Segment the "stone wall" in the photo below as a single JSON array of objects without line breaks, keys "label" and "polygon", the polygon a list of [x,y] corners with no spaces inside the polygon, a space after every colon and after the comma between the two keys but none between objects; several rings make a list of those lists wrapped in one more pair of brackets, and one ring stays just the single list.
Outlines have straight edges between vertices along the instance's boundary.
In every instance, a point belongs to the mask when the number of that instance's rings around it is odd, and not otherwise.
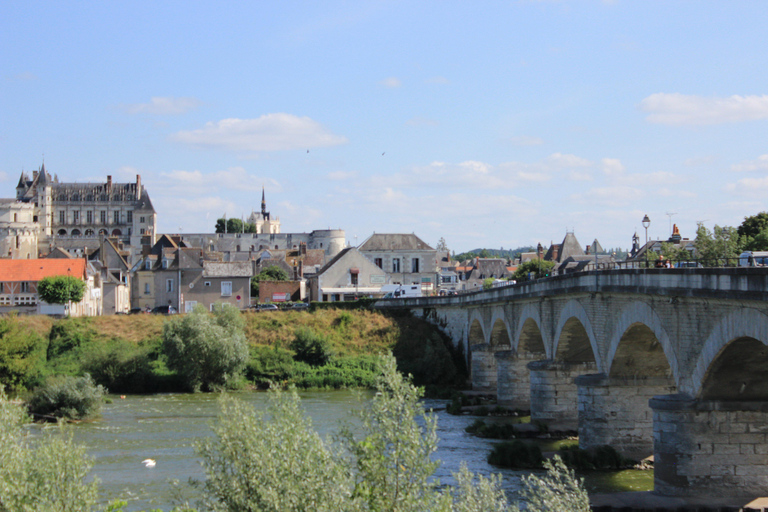
[{"label": "stone wall", "polygon": [[578,427],[578,398],[577,388],[574,382],[575,377],[586,374],[595,373],[596,367],[594,363],[569,364],[560,361],[546,360],[529,363],[530,379],[531,422],[540,422],[546,424],[550,430],[565,431],[575,431]]}]

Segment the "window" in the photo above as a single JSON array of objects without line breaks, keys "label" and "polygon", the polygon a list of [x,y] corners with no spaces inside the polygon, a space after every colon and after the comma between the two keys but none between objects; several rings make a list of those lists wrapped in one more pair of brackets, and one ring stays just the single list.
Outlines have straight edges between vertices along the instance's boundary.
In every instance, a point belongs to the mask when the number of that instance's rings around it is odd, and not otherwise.
[{"label": "window", "polygon": [[133,213],[132,211],[128,211],[127,214],[127,223],[132,223],[133,219],[132,217]]},{"label": "window", "polygon": [[140,217],[140,223],[145,223],[145,217]]},{"label": "window", "polygon": [[73,223],[77,224],[78,222],[79,224],[80,216],[80,212],[78,211],[74,211],[73,214]]},{"label": "window", "polygon": [[149,283],[145,283],[144,290],[144,294],[149,295],[150,293],[150,285]]},{"label": "window", "polygon": [[419,271],[419,259],[417,258],[412,258],[411,268],[411,272],[416,273],[420,272]]},{"label": "window", "polygon": [[66,222],[66,214],[64,211],[60,211],[59,218],[59,223],[61,224],[65,224]]},{"label": "window", "polygon": [[13,216],[13,222],[17,222],[17,213],[14,213]]},{"label": "window", "polygon": [[169,293],[173,292],[174,290],[174,281],[171,279],[167,279],[166,282],[166,292]]},{"label": "window", "polygon": [[151,270],[152,264],[151,259],[150,261],[149,259],[145,261],[145,269],[147,270]]},{"label": "window", "polygon": [[29,282],[21,282],[20,285],[20,293],[29,293]]},{"label": "window", "polygon": [[142,228],[140,230],[140,235],[144,235],[145,234],[145,230],[146,229]]},{"label": "window", "polygon": [[119,224],[120,222],[120,212],[118,211],[114,211],[114,218],[113,223],[115,224]]},{"label": "window", "polygon": [[5,293],[4,290],[4,283],[0,283],[0,293]]},{"label": "window", "polygon": [[106,222],[106,211],[100,211],[100,222],[103,224],[107,223]]},{"label": "window", "polygon": [[163,269],[167,269],[168,267],[168,261],[167,259],[163,259],[162,262],[162,267]]},{"label": "window", "polygon": [[221,285],[221,296],[231,296],[232,294],[232,282],[222,282]]},{"label": "window", "polygon": [[351,285],[356,286],[358,285],[358,274],[354,273],[352,273],[351,276]]},{"label": "window", "polygon": [[392,263],[393,273],[400,273],[400,259],[398,258],[393,258]]},{"label": "window", "polygon": [[379,266],[378,267],[383,269],[383,262],[382,258],[375,258],[374,261],[375,265]]},{"label": "window", "polygon": [[88,224],[92,224],[93,222],[93,211],[90,211],[90,210],[86,212],[86,221]]},{"label": "window", "polygon": [[207,287],[211,286],[211,282],[207,281],[203,284]]}]

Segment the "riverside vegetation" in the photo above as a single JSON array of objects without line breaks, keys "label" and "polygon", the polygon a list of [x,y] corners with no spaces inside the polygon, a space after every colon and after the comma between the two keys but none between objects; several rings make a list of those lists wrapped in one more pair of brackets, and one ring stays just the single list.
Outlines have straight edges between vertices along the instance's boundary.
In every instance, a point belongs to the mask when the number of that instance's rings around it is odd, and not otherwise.
[{"label": "riverside vegetation", "polygon": [[[313,312],[299,311],[243,313],[227,308],[217,308],[213,314],[198,310],[193,314],[165,317],[150,315],[69,318],[56,320],[41,316],[11,316],[0,318],[0,381],[11,394],[24,394],[57,376],[81,377],[88,373],[95,383],[114,393],[144,393],[253,387],[266,388],[272,383],[308,388],[373,387],[375,380],[375,355],[391,350],[397,358],[400,371],[414,375],[414,382],[433,390],[464,384],[467,374],[463,355],[433,326],[409,315],[391,316],[368,310],[319,309]],[[230,340],[223,346],[212,344],[213,340]],[[189,365],[193,360],[200,363],[196,370]],[[193,340],[187,345],[180,344],[181,339]]]},{"label": "riverside vegetation", "polygon": [[[286,391],[271,389],[267,411],[259,413],[238,400],[223,395],[220,413],[214,428],[215,436],[201,441],[198,448],[206,473],[206,480],[195,483],[205,491],[203,501],[194,505],[200,510],[225,511],[355,511],[442,512],[519,511],[518,505],[509,503],[497,477],[486,478],[472,474],[464,467],[455,475],[457,486],[445,487],[431,477],[440,462],[432,461],[437,441],[435,417],[420,406],[421,391],[397,371],[392,356],[377,359],[376,394],[361,413],[359,429],[343,429],[328,441],[322,440],[300,408],[300,402],[294,387]],[[63,426],[41,442],[33,444],[24,435],[22,425],[25,418],[21,407],[10,402],[0,389],[0,511],[95,511],[99,483],[83,481],[91,463]],[[547,463],[547,474],[524,477],[522,496],[529,512],[556,510],[566,512],[589,511],[589,501],[581,481],[557,459]],[[114,502],[105,509],[114,512],[122,510],[126,503]],[[193,511],[188,503],[175,510]]]}]

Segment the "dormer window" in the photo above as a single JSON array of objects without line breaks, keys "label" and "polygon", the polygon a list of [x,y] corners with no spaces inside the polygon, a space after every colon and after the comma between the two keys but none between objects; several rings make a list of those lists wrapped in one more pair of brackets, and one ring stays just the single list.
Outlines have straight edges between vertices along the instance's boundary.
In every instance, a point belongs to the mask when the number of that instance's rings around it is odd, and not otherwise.
[{"label": "dormer window", "polygon": [[168,261],[167,259],[163,259],[162,262],[162,267],[163,269],[167,269],[168,267]]},{"label": "dormer window", "polygon": [[145,263],[145,269],[147,270],[151,270],[152,263],[151,260],[146,260]]}]

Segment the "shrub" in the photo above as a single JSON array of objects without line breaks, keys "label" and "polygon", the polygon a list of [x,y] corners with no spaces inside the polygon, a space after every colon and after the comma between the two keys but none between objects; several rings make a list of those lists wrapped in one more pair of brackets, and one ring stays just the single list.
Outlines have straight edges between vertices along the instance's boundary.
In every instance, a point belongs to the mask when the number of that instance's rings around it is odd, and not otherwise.
[{"label": "shrub", "polygon": [[291,353],[276,346],[272,348],[266,347],[253,347],[251,350],[251,356],[246,368],[246,378],[258,385],[263,386],[267,386],[271,383],[276,383],[288,381],[292,378],[295,372],[294,363]]},{"label": "shrub", "polygon": [[332,353],[329,341],[325,336],[316,333],[310,328],[303,327],[297,329],[293,340],[290,347],[295,353],[294,359],[308,364],[314,366],[320,366],[325,364],[332,358]]},{"label": "shrub", "polygon": [[244,368],[249,356],[248,348],[242,326],[242,318],[239,311],[228,308],[219,309],[212,316],[200,305],[189,314],[167,321],[163,327],[163,352],[166,357],[168,367],[179,374],[186,382],[187,387],[195,391],[202,389],[209,391],[230,386],[235,382]]},{"label": "shrub", "polygon": [[542,467],[543,457],[540,447],[536,444],[524,442],[519,440],[514,440],[496,444],[488,458],[488,463],[503,467],[533,469]]},{"label": "shrub", "polygon": [[612,470],[634,465],[635,461],[623,457],[611,446],[605,445],[596,448],[590,451],[582,449],[577,446],[570,446],[561,448],[559,452],[563,462],[569,468],[580,471],[583,470]]},{"label": "shrub", "polygon": [[14,392],[28,387],[34,384],[42,374],[46,357],[47,341],[35,332],[22,328],[15,318],[5,318],[0,321],[0,385],[4,385]]},{"label": "shrub", "polygon": [[63,376],[50,378],[44,385],[35,389],[28,403],[28,408],[33,415],[38,416],[76,420],[88,418],[99,413],[103,397],[106,391],[103,387],[94,383],[91,376],[87,374],[81,377]]},{"label": "shrub", "polygon": [[83,363],[83,369],[91,374],[95,382],[106,387],[113,393],[146,393],[158,391],[158,380],[153,370],[151,356],[153,347],[140,346],[127,342],[114,340],[98,347],[94,347],[89,352],[86,359]]}]

